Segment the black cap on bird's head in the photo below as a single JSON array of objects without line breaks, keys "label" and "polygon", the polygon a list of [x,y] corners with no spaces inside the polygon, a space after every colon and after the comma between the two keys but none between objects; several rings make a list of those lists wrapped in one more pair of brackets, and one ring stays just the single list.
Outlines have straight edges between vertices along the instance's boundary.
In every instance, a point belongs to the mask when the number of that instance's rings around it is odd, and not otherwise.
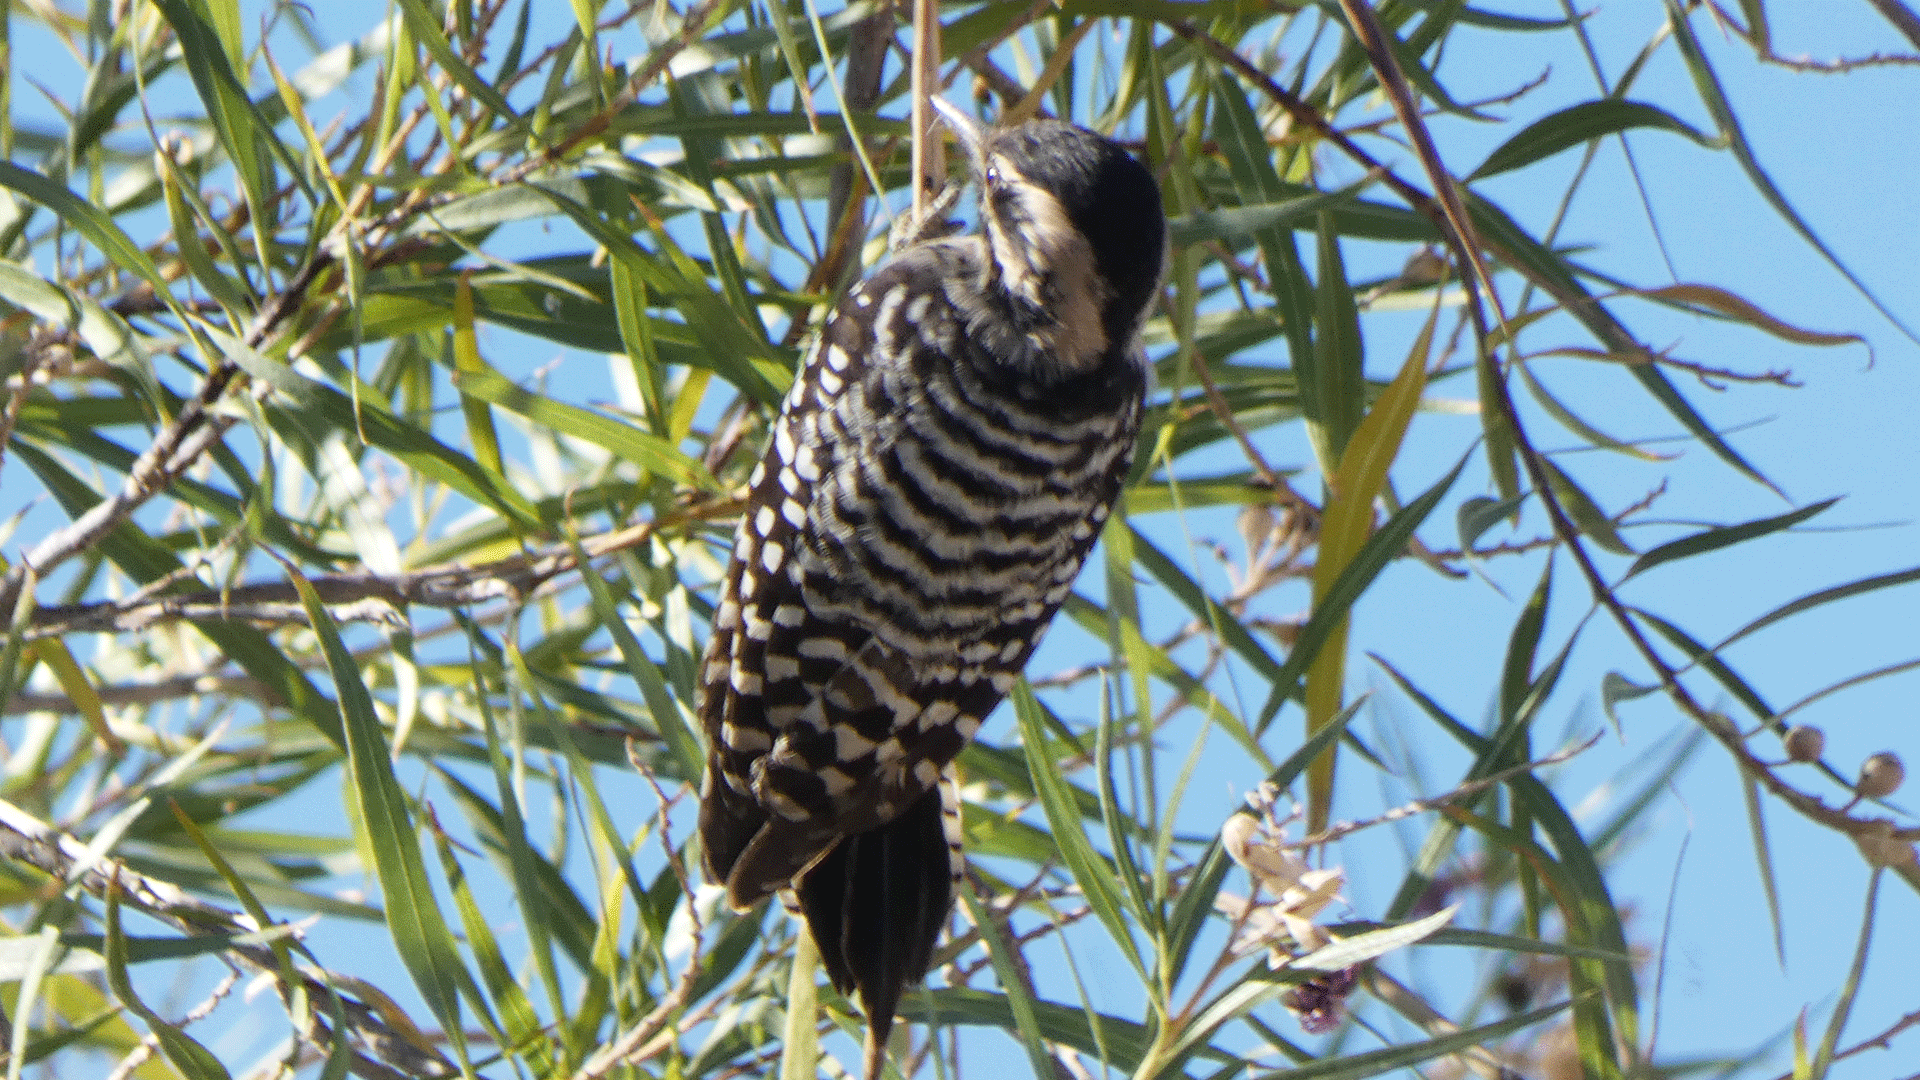
[{"label": "black cap on bird's head", "polygon": [[980,218],[1000,282],[1012,299],[1030,306],[1038,317],[1057,323],[1062,333],[1057,344],[1067,362],[1132,342],[1163,276],[1167,244],[1165,214],[1158,185],[1148,169],[1114,141],[1074,125],[1041,119],[1010,127],[984,129],[944,100],[933,101],[967,152],[980,188]]}]

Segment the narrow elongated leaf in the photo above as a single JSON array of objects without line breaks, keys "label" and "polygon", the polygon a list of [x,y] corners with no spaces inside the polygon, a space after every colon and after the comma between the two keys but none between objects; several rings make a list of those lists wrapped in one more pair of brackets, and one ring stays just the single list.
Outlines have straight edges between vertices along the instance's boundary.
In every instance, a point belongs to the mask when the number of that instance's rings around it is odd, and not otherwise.
[{"label": "narrow elongated leaf", "polygon": [[603,624],[613,638],[630,674],[640,687],[657,730],[681,768],[683,781],[694,783],[704,770],[704,756],[699,742],[686,722],[657,665],[646,655],[639,642],[620,615],[615,599],[605,581],[592,569],[577,541],[573,544],[576,556],[587,569],[582,576]]},{"label": "narrow elongated leaf", "polygon": [[1315,606],[1314,611],[1300,631],[1255,725],[1255,735],[1261,734],[1285,701],[1292,696],[1307,668],[1350,609],[1384,566],[1404,553],[1407,542],[1448,491],[1468,460],[1465,456],[1448,473],[1414,501],[1392,516],[1370,537]]},{"label": "narrow elongated leaf", "polygon": [[[1426,367],[1437,310],[1420,331],[1398,375],[1347,437],[1343,436],[1337,449],[1339,464],[1329,481],[1329,497],[1323,510],[1313,584],[1315,615],[1335,584],[1360,553],[1373,529],[1374,501],[1382,489],[1426,384]],[[1310,736],[1328,723],[1340,709],[1344,688],[1347,621],[1343,614],[1307,670],[1305,688],[1306,734]],[[1307,829],[1318,832],[1328,825],[1333,793],[1335,756],[1331,749],[1309,769]],[[1322,240],[1322,276],[1337,272],[1338,254]],[[1330,331],[1322,321],[1317,347],[1326,346]],[[1354,374],[1358,374],[1357,338],[1348,344],[1355,349]],[[1326,316],[1324,288],[1322,318]]]},{"label": "narrow elongated leaf", "polygon": [[961,889],[960,895],[970,918],[987,944],[989,956],[997,977],[1007,992],[1002,998],[1013,1021],[1013,1027],[1035,1070],[1035,1077],[1051,1074],[1051,1060],[1045,1048],[1043,1035],[1037,1017],[1038,1007],[1019,968],[1014,949],[993,921],[993,916],[969,890]]},{"label": "narrow elongated leaf", "polygon": [[1081,815],[1048,748],[1052,743],[1047,735],[1042,707],[1023,678],[1016,686],[1011,696],[1021,733],[1031,778],[1064,862],[1086,894],[1089,905],[1136,970],[1144,977],[1147,970],[1132,934],[1126,913],[1126,903],[1115,881],[1113,866],[1092,847],[1081,822]]},{"label": "narrow elongated leaf", "polygon": [[423,0],[399,0],[399,5],[413,38],[424,47],[440,67],[471,95],[501,117],[509,120],[516,119],[516,114],[503,96],[453,50],[439,20]]},{"label": "narrow elongated leaf", "polygon": [[1713,150],[1726,144],[1698,130],[1658,106],[1639,101],[1607,98],[1572,105],[1531,123],[1494,150],[1466,179],[1470,182],[1517,169],[1592,140],[1638,128],[1662,130],[1678,134]]},{"label": "narrow elongated leaf", "polygon": [[1620,555],[1634,555],[1634,550],[1621,536],[1613,521],[1571,477],[1551,461],[1543,459],[1542,464],[1547,474],[1549,486],[1569,518],[1582,534],[1587,536],[1603,549]]},{"label": "narrow elongated leaf", "polygon": [[700,466],[660,437],[600,415],[520,387],[491,369],[456,372],[454,382],[464,395],[511,410],[556,431],[602,447],[623,460],[635,462],[650,471],[711,491],[718,490],[719,484]]},{"label": "narrow elongated leaf", "polygon": [[1775,608],[1739,628],[1721,642],[1716,651],[1724,649],[1735,642],[1779,621],[1823,605],[1887,588],[1920,583],[1920,566],[1910,569],[1876,575],[1813,592]]},{"label": "narrow elongated leaf", "polygon": [[1568,1008],[1568,1003],[1560,1003],[1421,1042],[1405,1044],[1347,1056],[1326,1058],[1283,1070],[1253,1074],[1249,1080],[1359,1080],[1415,1065],[1437,1057],[1495,1043],[1509,1035],[1550,1020]]},{"label": "narrow elongated leaf", "polygon": [[1737,778],[1740,783],[1750,839],[1755,849],[1756,866],[1766,901],[1776,949],[1776,960],[1784,970],[1786,962],[1786,944],[1784,916],[1781,904],[1773,852],[1769,841],[1758,783],[1742,769]]},{"label": "narrow elongated leaf", "polygon": [[[451,333],[456,387],[461,378],[481,374],[490,370],[480,356],[475,328],[472,291],[468,277],[463,274],[456,286]],[[487,403],[469,393],[462,393],[461,406],[467,422],[467,435],[476,460],[495,474],[505,476],[506,470],[501,455],[498,436]]]},{"label": "narrow elongated leaf", "polygon": [[1643,619],[1672,644],[1681,649],[1687,657],[1689,664],[1696,664],[1711,675],[1738,700],[1760,718],[1770,720],[1774,715],[1774,710],[1745,679],[1719,657],[1717,649],[1711,648],[1693,638],[1678,626],[1650,612],[1636,608],[1629,608],[1630,612],[1637,617]]},{"label": "narrow elongated leaf", "polygon": [[206,0],[159,0],[158,6],[174,30],[185,57],[186,66],[209,117],[238,174],[251,211],[256,248],[264,264],[266,260],[266,240],[276,219],[276,181],[271,159],[276,153],[289,164],[295,184],[305,190],[305,180],[265,119],[260,115],[236,71],[229,46],[237,47],[238,28],[229,20],[218,18]]},{"label": "narrow elongated leaf", "polygon": [[1646,461],[1668,460],[1669,458],[1645,450],[1609,435],[1584,419],[1563,403],[1534,375],[1531,364],[1521,363],[1514,366],[1531,396],[1559,423],[1594,446]]},{"label": "narrow elongated leaf", "polygon": [[1328,218],[1322,215],[1319,226],[1313,317],[1314,346],[1306,357],[1294,357],[1294,370],[1300,386],[1302,410],[1316,454],[1324,472],[1331,477],[1341,463],[1348,443],[1367,408],[1363,369],[1364,353],[1356,302],[1345,272],[1340,240]]},{"label": "narrow elongated leaf", "polygon": [[8,161],[0,161],[0,184],[46,207],[81,234],[107,257],[123,269],[138,276],[153,287],[157,296],[171,299],[171,291],[166,281],[152,261],[127,235],[106,211],[80,198],[56,182]]},{"label": "narrow elongated leaf", "polygon": [[1169,223],[1169,236],[1174,245],[1187,245],[1218,241],[1232,241],[1247,237],[1258,238],[1259,234],[1271,229],[1293,229],[1313,224],[1320,213],[1351,203],[1372,181],[1331,191],[1307,193],[1275,201],[1246,204],[1190,214]]},{"label": "narrow elongated leaf", "polygon": [[335,686],[346,743],[348,780],[354,800],[352,810],[359,816],[373,853],[375,874],[385,900],[390,933],[403,966],[442,1025],[456,1056],[466,1069],[467,1049],[460,1007],[461,997],[469,998],[492,1022],[483,998],[459,954],[457,943],[445,922],[428,877],[407,802],[393,772],[388,747],[358,665],[341,640],[332,618],[307,579],[289,566],[288,571],[315,632]]},{"label": "narrow elongated leaf", "polygon": [[539,1074],[554,1069],[552,1042],[542,1028],[539,1018],[498,945],[486,914],[474,897],[464,871],[444,833],[436,829],[434,837],[443,872],[449,884],[467,941],[473,952],[485,986],[505,1024],[506,1047],[520,1056]]},{"label": "narrow elongated leaf", "polygon": [[1697,309],[1702,309],[1752,326],[1782,340],[1804,345],[1833,346],[1856,344],[1868,346],[1871,357],[1871,346],[1865,337],[1851,333],[1830,333],[1809,330],[1784,322],[1745,298],[1721,288],[1697,283],[1680,283],[1673,285],[1636,290],[1636,294]]},{"label": "narrow elongated leaf", "polygon": [[1863,980],[1875,933],[1879,890],[1883,877],[1883,867],[1875,866],[1869,878],[1864,912],[1861,921],[1858,941],[1847,978],[1842,987],[1831,1018],[1817,1049],[1808,1075],[1815,1080],[1825,1080],[1839,1050],[1840,1041],[1854,1007]]},{"label": "narrow elongated leaf", "polygon": [[1714,551],[1792,527],[1816,516],[1840,501],[1837,497],[1816,503],[1789,513],[1751,521],[1738,525],[1712,528],[1662,544],[1648,551],[1635,560],[1624,577],[1629,578],[1667,562]]},{"label": "narrow elongated leaf", "polygon": [[1759,161],[1730,102],[1693,29],[1688,13],[1674,0],[1665,0],[1668,22],[1678,49],[1704,104],[1730,145],[1733,155],[1763,199],[1832,266],[1843,275],[1866,300],[1909,339],[1920,344],[1920,334],[1891,309],[1823,241],[1786,198]]},{"label": "narrow elongated leaf", "polygon": [[1549,558],[1544,565],[1539,582],[1515,622],[1504,661],[1499,698],[1501,724],[1518,722],[1522,713],[1522,704],[1533,684],[1533,665],[1540,637],[1545,625],[1552,584],[1553,559]]},{"label": "narrow elongated leaf", "polygon": [[[118,999],[142,1018],[169,1062],[191,1080],[229,1080],[230,1074],[214,1054],[176,1025],[163,1018],[142,1000],[134,990],[127,968],[129,961],[127,940],[120,915],[120,888],[116,885],[107,890],[104,949],[108,985]],[[50,926],[43,929],[50,934],[54,930]],[[29,1010],[22,1008],[21,1015],[26,1016]]]}]

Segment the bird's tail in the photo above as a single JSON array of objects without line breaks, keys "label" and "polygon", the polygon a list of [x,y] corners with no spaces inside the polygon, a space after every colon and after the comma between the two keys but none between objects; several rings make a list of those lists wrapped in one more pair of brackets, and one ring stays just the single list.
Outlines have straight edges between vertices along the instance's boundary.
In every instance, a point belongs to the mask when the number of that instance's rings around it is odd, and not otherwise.
[{"label": "bird's tail", "polygon": [[801,908],[831,981],[843,995],[857,991],[868,1022],[864,1056],[866,1080],[879,1080],[894,1015],[905,989],[925,976],[941,931],[951,914],[961,862],[957,794],[948,775],[885,825],[846,838],[801,878],[798,891]]}]

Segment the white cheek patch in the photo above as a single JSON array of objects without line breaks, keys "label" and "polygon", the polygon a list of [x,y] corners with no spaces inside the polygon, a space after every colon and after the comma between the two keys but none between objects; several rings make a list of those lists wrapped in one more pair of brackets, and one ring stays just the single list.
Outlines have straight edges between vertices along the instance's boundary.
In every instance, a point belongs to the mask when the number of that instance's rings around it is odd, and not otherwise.
[{"label": "white cheek patch", "polygon": [[1086,371],[1097,365],[1109,348],[1102,312],[1111,294],[1101,280],[1092,248],[1056,198],[1022,175],[1004,159],[996,158],[993,164],[1010,186],[1017,204],[1018,223],[1006,222],[983,208],[983,216],[1004,286],[1014,295],[1053,316],[1053,324],[1028,334],[1034,345],[1050,353],[1068,371]]}]

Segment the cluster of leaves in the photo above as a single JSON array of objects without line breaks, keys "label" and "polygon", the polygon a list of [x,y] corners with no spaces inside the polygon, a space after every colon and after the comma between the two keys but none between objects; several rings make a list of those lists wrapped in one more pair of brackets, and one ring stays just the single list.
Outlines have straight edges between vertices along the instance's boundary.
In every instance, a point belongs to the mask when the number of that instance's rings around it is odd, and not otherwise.
[{"label": "cluster of leaves", "polygon": [[[684,847],[702,753],[689,723],[701,637],[743,485],[813,320],[884,246],[868,197],[907,187],[906,79],[887,6],[821,13],[804,0],[573,7],[556,26],[528,0],[402,0],[362,38],[289,65],[311,13],[287,6],[254,35],[234,0],[99,0],[77,14],[48,3],[0,7],[0,67],[35,72],[29,41],[68,50],[85,68],[55,127],[21,121],[0,95],[0,462],[19,551],[0,580],[0,699],[10,717],[0,805],[9,1076],[30,1063],[107,1053],[118,1076],[761,1075],[811,1076],[820,1039],[857,1022],[850,1004],[815,988],[786,918],[717,907]],[[1604,687],[1608,704],[1657,691],[1741,764],[1749,789],[1864,843],[1919,888],[1901,831],[1804,794],[1694,697],[1648,631],[1775,730],[1786,724],[1710,647],[1612,591],[1640,571],[1791,527],[1825,506],[1670,541],[1608,578],[1595,559],[1631,555],[1620,522],[1528,433],[1544,423],[1637,461],[1646,456],[1585,420],[1527,360],[1559,350],[1608,364],[1735,473],[1762,476],[1692,407],[1674,376],[1740,374],[1662,355],[1634,337],[1627,310],[1643,303],[1734,321],[1802,345],[1834,344],[1708,285],[1619,288],[1494,203],[1479,182],[1645,127],[1730,151],[1779,209],[1678,3],[1645,55],[1676,48],[1698,78],[1716,133],[1629,96],[1639,65],[1595,99],[1520,125],[1455,189],[1419,137],[1370,153],[1379,99],[1481,116],[1446,91],[1438,59],[1453,34],[1584,34],[1580,21],[1512,19],[1452,3],[1199,3],[949,4],[942,50],[1005,117],[1044,111],[1120,132],[1164,179],[1176,253],[1162,311],[1147,331],[1159,378],[1131,486],[1066,617],[1071,654],[1015,695],[1013,735],[979,741],[962,758],[974,879],[932,985],[903,1011],[926,1026],[895,1058],[902,1075],[958,1067],[972,1027],[1012,1032],[1035,1068],[1201,1077],[1300,1066],[1313,1076],[1367,1076],[1439,1057],[1480,1072],[1547,1059],[1545,1024],[1589,1077],[1643,1068],[1643,991],[1606,863],[1696,740],[1681,742],[1610,822],[1583,830],[1528,765],[1533,729],[1575,643],[1543,639],[1553,560],[1512,630],[1491,727],[1463,724],[1388,663],[1389,676],[1470,757],[1389,905],[1335,937],[1371,944],[1277,969],[1245,955],[1220,912],[1232,859],[1212,835],[1230,808],[1185,805],[1209,737],[1243,753],[1238,786],[1302,784],[1310,830],[1328,826],[1335,744],[1347,736],[1347,613],[1393,560],[1417,556],[1442,573],[1532,545],[1579,569],[1648,670]],[[1462,1026],[1381,970],[1355,971],[1410,921],[1463,894],[1482,896],[1486,921],[1426,938],[1533,959],[1548,1005]],[[1474,379],[1484,442],[1415,497],[1400,499],[1389,473],[1433,378]],[[1289,1038],[1281,1006],[1333,985],[1408,1021],[1414,1034],[1369,1052]],[[1238,509],[1247,549],[1224,593],[1168,550],[1174,523]],[[1405,356],[1366,364],[1362,323],[1425,311]],[[1304,495],[1267,456],[1299,424],[1325,483]],[[609,356],[607,376],[567,359],[565,381],[500,357],[539,348]],[[1917,577],[1912,571],[1853,582],[1779,608],[1750,627]],[[1075,963],[1091,949],[1116,956],[1137,984],[1089,990]],[[1366,281],[1346,271],[1355,247],[1393,244],[1406,269]],[[1436,553],[1418,535],[1444,504],[1458,510],[1460,550]],[[1549,525],[1538,545],[1482,540],[1526,513]],[[282,1014],[229,998],[240,976],[267,985]],[[1274,614],[1290,583],[1312,598],[1303,618]],[[1492,492],[1462,499],[1455,483],[1471,461]],[[1837,1054],[1845,1002],[1807,1070]],[[1766,48],[1764,6],[1746,3],[1749,35]],[[1289,61],[1244,43],[1304,42]],[[1298,704],[1310,736],[1274,721]],[[166,932],[133,934],[130,911]]]}]

